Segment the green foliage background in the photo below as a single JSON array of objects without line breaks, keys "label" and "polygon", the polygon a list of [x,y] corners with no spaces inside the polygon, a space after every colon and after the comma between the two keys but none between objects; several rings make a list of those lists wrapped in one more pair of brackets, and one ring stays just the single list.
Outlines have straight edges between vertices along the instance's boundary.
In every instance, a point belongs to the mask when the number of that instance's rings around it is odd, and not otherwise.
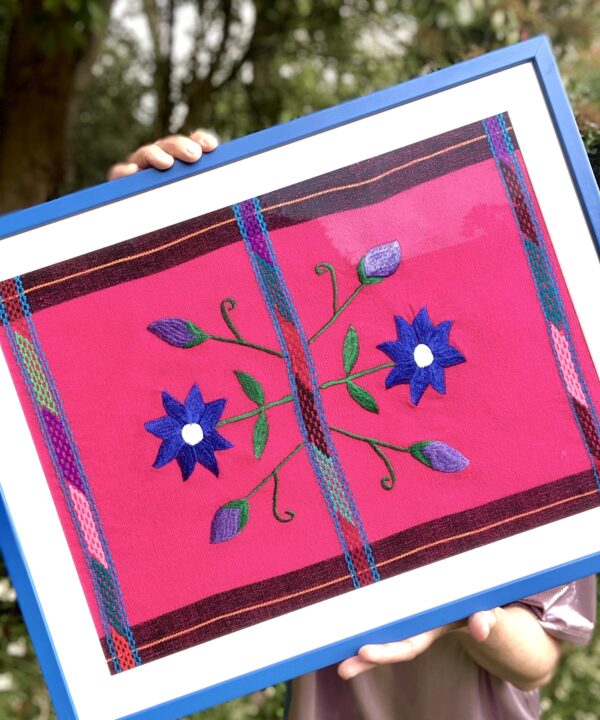
[{"label": "green foliage background", "polygon": [[[93,35],[99,42],[91,75],[77,90],[77,114],[68,134],[67,158],[60,188],[65,192],[103,181],[109,165],[127,156],[135,148],[169,132],[186,132],[200,125],[214,130],[226,140],[393,84],[541,32],[550,34],[595,174],[600,177],[600,4],[595,0],[301,0],[138,0],[116,1],[107,32],[106,19],[112,2],[105,0],[0,0],[0,102],[10,80],[4,67],[11,41],[11,25],[19,11],[35,5],[34,21],[52,20],[52,32],[44,34],[49,60],[56,43],[86,44]],[[12,588],[0,564],[0,720],[45,720],[55,717]],[[600,720],[600,636],[597,632],[589,648],[567,649],[555,679],[544,691],[543,708],[545,720]],[[283,717],[284,686],[276,686],[194,716],[206,720],[274,719]],[[196,48],[185,57],[177,53],[177,42]],[[66,16],[63,33],[54,20]],[[178,21],[178,31],[168,39]],[[150,41],[139,40],[145,32]],[[246,15],[250,6],[254,19]]]}]

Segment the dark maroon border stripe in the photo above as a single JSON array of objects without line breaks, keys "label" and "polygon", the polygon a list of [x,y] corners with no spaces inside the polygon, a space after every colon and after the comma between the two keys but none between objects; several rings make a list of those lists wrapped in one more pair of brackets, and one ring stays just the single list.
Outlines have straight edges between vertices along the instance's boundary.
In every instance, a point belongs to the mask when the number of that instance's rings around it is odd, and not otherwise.
[{"label": "dark maroon border stripe", "polygon": [[[259,198],[264,211],[270,206],[303,197],[310,193],[325,193],[318,196],[268,212],[269,226],[270,231],[308,221],[324,215],[355,209],[377,203],[412,187],[492,157],[492,153],[482,128],[481,122],[471,124],[405,147],[273,192]],[[420,159],[427,156],[434,156],[405,167],[399,172],[393,172],[371,184],[348,188],[341,192],[328,192],[333,188],[359,183]],[[509,131],[516,148],[516,139],[511,127]],[[435,154],[453,146],[458,146],[440,155]],[[506,113],[505,120],[510,124]],[[483,147],[487,141],[488,148]]]},{"label": "dark maroon border stripe", "polygon": [[[600,505],[600,495],[591,469],[580,473],[402,531],[372,544],[382,578],[390,577],[559,519],[570,516]],[[195,603],[136,625],[132,629],[143,663],[156,659],[288,612],[340,594],[347,591],[348,569],[342,555],[310,566],[266,580],[211,596]],[[185,632],[190,628],[218,617],[273,600],[273,604],[212,622],[197,630]],[[278,602],[278,598],[309,590],[318,589]],[[105,640],[101,639],[105,655],[110,660]],[[184,633],[169,640],[161,640],[177,633]],[[560,502],[587,493],[592,493],[566,502]],[[319,587],[339,578],[340,582]],[[161,641],[151,647],[143,647],[157,641]],[[535,508],[546,508],[532,513]],[[399,554],[404,556],[394,561]]]},{"label": "dark maroon border stripe", "polygon": [[[275,230],[334,213],[374,204],[411,187],[492,157],[491,150],[479,121],[466,126],[382,155],[261,196],[260,201],[271,229]],[[70,260],[28,273],[22,277],[31,310],[35,312],[120,283],[144,277],[186,262],[233,243],[241,242],[231,208],[225,208],[111,246]],[[370,179],[391,169],[480,136],[482,139],[419,162],[367,185],[324,194],[270,211],[268,207],[334,188]],[[221,222],[229,223],[181,242],[169,248],[38,289],[42,285],[135,255],[147,252]],[[516,138],[511,135],[516,147]]]},{"label": "dark maroon border stripe", "polygon": [[[223,247],[241,241],[230,207],[220,210],[137,237],[85,255],[26,274],[22,278],[29,305],[33,313],[118,284],[148,276],[181,264]],[[149,251],[207,227],[226,220],[227,224],[183,241],[166,250],[153,253],[80,276],[37,290],[30,289],[93,268]]]}]

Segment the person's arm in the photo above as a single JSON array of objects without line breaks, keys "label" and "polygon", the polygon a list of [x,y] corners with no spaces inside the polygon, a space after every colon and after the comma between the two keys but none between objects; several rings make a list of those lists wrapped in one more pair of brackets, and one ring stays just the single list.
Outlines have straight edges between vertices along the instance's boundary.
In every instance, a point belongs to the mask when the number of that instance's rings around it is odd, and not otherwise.
[{"label": "person's arm", "polygon": [[513,684],[523,690],[536,689],[549,681],[554,674],[561,652],[562,643],[545,632],[534,615],[524,607],[513,606],[473,614],[468,620],[442,627],[402,641],[376,645],[367,645],[360,648],[358,655],[342,662],[337,669],[342,679],[349,679],[378,665],[411,660],[425,651],[438,639],[445,634],[454,633],[473,660],[494,675]]},{"label": "person's arm", "polygon": [[195,162],[200,158],[203,152],[209,152],[217,148],[218,142],[213,135],[203,130],[196,130],[187,137],[182,135],[171,135],[139,148],[128,157],[126,162],[120,162],[112,166],[107,173],[107,179],[111,180],[134,174],[140,170],[152,167],[161,170],[169,169],[176,159],[186,162]]}]

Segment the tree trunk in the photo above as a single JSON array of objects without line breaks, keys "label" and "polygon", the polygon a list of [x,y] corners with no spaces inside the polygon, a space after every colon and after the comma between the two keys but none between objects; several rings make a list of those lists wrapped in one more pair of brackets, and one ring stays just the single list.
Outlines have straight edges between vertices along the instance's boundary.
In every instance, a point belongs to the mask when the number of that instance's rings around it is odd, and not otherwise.
[{"label": "tree trunk", "polygon": [[[6,61],[6,75],[2,102],[0,108],[0,213],[46,201],[57,196],[62,189],[67,169],[68,144],[75,113],[72,108],[82,84],[82,74],[89,74],[98,43],[93,41],[103,28],[89,29],[66,9],[51,15],[43,10],[43,0],[23,0],[11,28]],[[112,0],[105,0],[107,16]],[[70,25],[73,33],[65,32]]]}]

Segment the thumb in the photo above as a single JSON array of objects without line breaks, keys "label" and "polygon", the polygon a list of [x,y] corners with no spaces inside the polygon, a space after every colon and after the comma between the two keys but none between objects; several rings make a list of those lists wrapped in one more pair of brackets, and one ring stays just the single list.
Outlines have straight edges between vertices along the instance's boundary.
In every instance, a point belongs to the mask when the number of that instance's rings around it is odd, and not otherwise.
[{"label": "thumb", "polygon": [[488,611],[480,611],[470,616],[468,620],[468,629],[469,633],[473,639],[479,642],[483,642],[487,640],[491,632],[497,621],[497,617],[494,610]]}]

